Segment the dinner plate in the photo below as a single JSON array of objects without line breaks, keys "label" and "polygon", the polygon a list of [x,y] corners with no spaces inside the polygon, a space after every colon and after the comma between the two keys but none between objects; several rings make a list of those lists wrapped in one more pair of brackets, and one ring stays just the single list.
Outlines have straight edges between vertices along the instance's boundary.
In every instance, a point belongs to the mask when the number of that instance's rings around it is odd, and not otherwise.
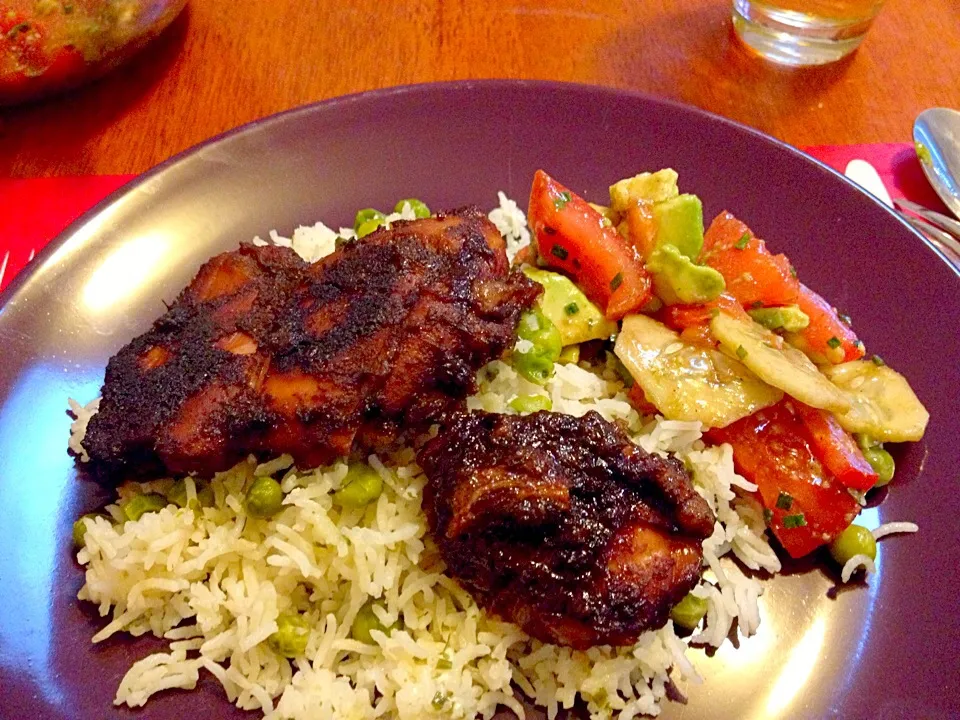
[{"label": "dinner plate", "polygon": [[75,223],[0,298],[0,668],[0,716],[5,718],[250,717],[229,705],[217,683],[205,677],[196,692],[163,692],[139,712],[112,707],[117,684],[132,661],[164,646],[157,639],[116,637],[95,648],[89,639],[104,623],[94,608],[75,599],[83,577],[70,545],[73,519],[104,504],[109,494],[78,472],[67,450],[69,396],[84,402],[97,396],[107,358],[156,319],[207,257],[274,228],[287,235],[300,223],[350,224],[356,208],[391,207],[398,197],[418,196],[434,208],[496,204],[498,189],[524,203],[537,167],[592,199],[603,200],[611,180],[668,165],[678,170],[682,189],[700,195],[708,218],[727,208],[792,260],[802,279],[850,315],[867,348],[904,373],[932,415],[924,441],[894,449],[899,471],[883,502],[864,511],[864,522],[916,521],[921,532],[880,542],[876,576],[835,593],[837,575],[822,558],[788,565],[783,575],[765,582],[759,634],[727,643],[716,653],[690,652],[705,682],[684,684],[688,704],[665,703],[664,718],[947,718],[960,716],[958,582],[954,569],[960,567],[957,416],[957,359],[960,355],[960,276],[940,255],[874,199],[813,159],[763,134],[693,108],[619,90],[543,82],[486,81],[405,87],[340,98],[258,121],[186,152],[132,182]]}]

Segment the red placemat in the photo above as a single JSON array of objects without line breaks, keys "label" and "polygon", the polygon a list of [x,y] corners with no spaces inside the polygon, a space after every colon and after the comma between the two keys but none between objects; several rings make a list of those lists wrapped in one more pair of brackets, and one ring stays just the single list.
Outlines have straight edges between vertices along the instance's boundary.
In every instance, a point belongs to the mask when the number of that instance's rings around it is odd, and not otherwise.
[{"label": "red placemat", "polygon": [[[0,179],[0,292],[23,269],[38,251],[72,222],[102,199],[133,177],[126,175],[26,179]],[[904,143],[839,146],[817,146],[806,148],[807,152],[842,173],[850,159],[859,158],[866,160],[875,166],[893,197],[903,197],[941,211],[945,210],[923,175],[912,145]]]}]

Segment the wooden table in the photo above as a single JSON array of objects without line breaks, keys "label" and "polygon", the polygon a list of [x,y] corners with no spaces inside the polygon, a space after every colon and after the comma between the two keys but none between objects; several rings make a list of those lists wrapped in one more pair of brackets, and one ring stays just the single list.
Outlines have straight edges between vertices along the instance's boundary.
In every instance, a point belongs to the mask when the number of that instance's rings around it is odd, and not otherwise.
[{"label": "wooden table", "polygon": [[930,105],[960,105],[960,0],[889,0],[860,50],[852,57],[831,66],[794,71],[766,63],[745,50],[731,32],[729,0],[558,0],[479,3],[465,0],[354,0],[350,2],[234,0],[191,0],[187,9],[159,40],[130,64],[94,85],[58,99],[0,112],[0,173],[14,177],[142,172],[173,154],[224,130],[287,108],[348,93],[400,84],[456,79],[498,77],[567,80],[641,90],[693,104],[759,128],[795,145],[909,141],[914,116]]}]

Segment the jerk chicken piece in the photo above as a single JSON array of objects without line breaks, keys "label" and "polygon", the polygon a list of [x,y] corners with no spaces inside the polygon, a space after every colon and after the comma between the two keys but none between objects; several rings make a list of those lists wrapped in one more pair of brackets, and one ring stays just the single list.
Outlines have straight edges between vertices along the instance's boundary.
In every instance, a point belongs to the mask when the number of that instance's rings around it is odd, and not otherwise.
[{"label": "jerk chicken piece", "polygon": [[391,445],[405,429],[421,430],[459,406],[474,387],[476,370],[512,345],[519,314],[535,302],[541,287],[509,268],[503,239],[481,211],[472,207],[426,219],[399,223],[344,246],[311,266],[287,248],[245,246],[212,258],[153,328],[124,347],[108,364],[99,411],[89,424],[84,444],[100,476],[114,482],[126,475],[221,471],[252,453],[262,457],[290,453],[302,468],[322,465],[354,451],[367,452]]},{"label": "jerk chicken piece", "polygon": [[601,644],[630,645],[643,631],[664,626],[671,610],[697,583],[701,575],[701,541],[712,534],[715,519],[707,503],[696,492],[680,461],[648,454],[630,441],[622,431],[593,411],[581,418],[544,411],[524,417],[479,413],[461,414],[420,451],[419,461],[428,478],[423,500],[430,527],[450,572],[471,592],[481,606],[517,624],[535,639],[582,649]]}]

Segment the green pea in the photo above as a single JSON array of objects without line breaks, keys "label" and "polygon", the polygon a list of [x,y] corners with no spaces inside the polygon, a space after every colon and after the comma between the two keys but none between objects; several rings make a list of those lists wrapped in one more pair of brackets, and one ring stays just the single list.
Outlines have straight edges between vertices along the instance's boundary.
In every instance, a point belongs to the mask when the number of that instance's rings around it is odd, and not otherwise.
[{"label": "green pea", "polygon": [[168,502],[164,496],[154,493],[146,493],[137,495],[128,500],[122,507],[123,513],[128,520],[135,521],[140,519],[143,514],[158,511],[166,506]]},{"label": "green pea", "polygon": [[427,205],[420,200],[415,198],[408,198],[399,201],[394,208],[395,213],[401,213],[403,209],[404,203],[409,204],[416,218],[425,218],[430,217],[431,213]]},{"label": "green pea", "polygon": [[873,487],[883,487],[892,480],[895,470],[895,463],[891,455],[883,448],[883,444],[875,440],[866,434],[858,433],[855,438],[861,449],[865,458],[878,475],[878,480]]},{"label": "green pea", "polygon": [[[187,500],[186,483],[184,478],[176,481],[166,493],[168,501],[181,508],[187,507]],[[193,509],[197,509],[197,506],[202,507],[211,507],[214,503],[214,494],[212,489],[209,484],[194,480],[196,495],[196,500]]]},{"label": "green pea", "polygon": [[72,530],[73,544],[78,548],[84,547],[85,543],[85,535],[87,531],[87,521],[99,517],[106,517],[105,515],[96,513],[82,515],[79,519],[74,522]]},{"label": "green pea", "polygon": [[517,330],[517,337],[527,341],[533,345],[525,352],[514,352],[514,366],[518,372],[532,382],[543,384],[552,375],[554,363],[558,361],[562,352],[562,341],[559,329],[538,309],[534,309],[522,314]]},{"label": "green pea", "polygon": [[371,635],[371,631],[378,630],[383,632],[389,635],[397,626],[397,622],[387,628],[382,624],[374,612],[374,604],[371,600],[361,608],[354,620],[351,626],[351,635],[354,639],[367,644],[374,644],[375,642]]},{"label": "green pea", "polygon": [[864,451],[864,456],[878,475],[878,479],[874,487],[881,487],[886,485],[892,480],[895,470],[895,463],[891,455],[881,446],[877,446],[868,449]]},{"label": "green pea", "polygon": [[688,593],[677,605],[672,608],[670,615],[675,624],[687,629],[691,630],[695,629],[707,612],[707,600]]},{"label": "green pea", "polygon": [[374,232],[384,224],[382,221],[376,220],[370,220],[361,224],[357,231],[357,237],[362,238]]},{"label": "green pea", "polygon": [[383,487],[383,482],[379,474],[367,464],[356,464],[350,466],[340,489],[334,493],[333,499],[336,504],[345,508],[358,508],[363,507],[377,500],[382,493]]},{"label": "green pea", "polygon": [[876,540],[868,529],[852,523],[829,545],[829,551],[833,558],[843,567],[854,555],[866,555],[872,560],[876,558]]},{"label": "green pea", "polygon": [[530,413],[544,410],[548,411],[552,409],[552,402],[549,397],[542,395],[519,395],[509,402],[510,407],[519,413]]},{"label": "green pea", "polygon": [[354,224],[354,229],[359,235],[361,226],[372,221],[376,221],[377,225],[374,225],[374,229],[385,221],[385,215],[376,209],[370,208],[365,208],[356,213]]},{"label": "green pea", "polygon": [[246,495],[246,509],[250,515],[260,518],[268,518],[281,511],[284,494],[278,482],[269,476],[255,478]]},{"label": "green pea", "polygon": [[269,636],[268,641],[271,647],[278,653],[288,658],[296,658],[304,655],[307,646],[310,633],[310,626],[308,620],[298,613],[280,613],[277,618],[278,630]]}]

